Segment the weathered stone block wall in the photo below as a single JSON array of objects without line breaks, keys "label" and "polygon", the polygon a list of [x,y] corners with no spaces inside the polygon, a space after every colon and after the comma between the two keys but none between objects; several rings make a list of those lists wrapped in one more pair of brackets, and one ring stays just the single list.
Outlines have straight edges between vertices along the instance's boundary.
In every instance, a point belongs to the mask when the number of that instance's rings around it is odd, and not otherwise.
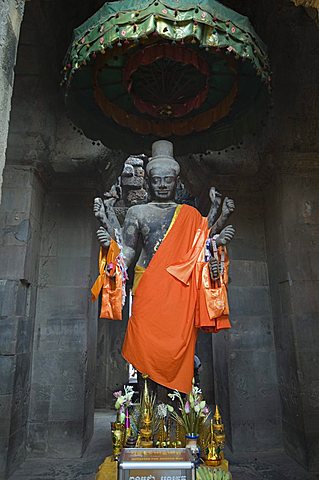
[{"label": "weathered stone block wall", "polygon": [[0,109],[1,113],[0,134],[0,202],[1,198],[2,174],[5,164],[5,159],[11,107],[11,100],[13,88],[14,76],[14,68],[16,60],[16,55],[18,44],[20,29],[24,8],[24,0],[2,0],[0,7]]},{"label": "weathered stone block wall", "polygon": [[49,45],[50,33],[42,31],[44,24],[39,5],[35,2],[28,2],[25,9],[17,55],[17,64],[15,70],[15,82],[12,100],[12,109],[6,159],[7,164],[18,164],[34,165],[41,169],[48,166],[55,142],[56,124],[55,106],[56,102],[54,98],[58,91],[57,76],[52,68],[51,63],[54,52],[53,44]]},{"label": "weathered stone block wall", "polygon": [[279,173],[266,191],[266,203],[267,247],[276,347],[278,376],[282,413],[284,443],[291,456],[311,470],[319,472],[319,331],[318,327],[319,309],[319,298],[318,294],[319,280],[319,177],[318,170],[313,168],[311,172],[299,171],[298,175],[290,173]]},{"label": "weathered stone block wall", "polygon": [[[229,251],[231,262],[230,271],[229,296],[232,330],[213,335],[214,374],[216,402],[220,407],[226,424],[228,444],[236,455],[251,451],[264,451],[280,448],[281,442],[280,409],[277,382],[275,349],[273,338],[273,328],[266,255],[265,242],[263,197],[259,192],[250,191],[249,181],[247,178],[247,191],[232,191],[229,195],[236,200],[236,211],[230,222],[236,227],[236,236],[229,246]],[[219,190],[224,191],[221,185]]]},{"label": "weathered stone block wall", "polygon": [[99,323],[97,346],[97,351],[96,390],[95,407],[104,409],[107,408],[114,402],[113,392],[122,388],[128,381],[129,374],[127,364],[121,354],[122,346],[124,339],[128,317],[128,300],[123,311],[123,321],[115,321],[104,319],[99,319]]},{"label": "weathered stone block wall", "polygon": [[93,430],[97,310],[91,301],[90,289],[96,272],[97,250],[95,239],[94,218],[91,212],[91,204],[94,194],[70,187],[68,180],[65,186],[47,195],[45,205],[40,255],[39,284],[36,308],[36,318],[34,342],[28,445],[29,451],[34,455],[43,455],[62,457],[80,456],[85,449]]},{"label": "weathered stone block wall", "polygon": [[42,184],[31,167],[7,166],[4,175],[3,192],[0,217],[1,222],[0,239],[0,426],[0,478],[5,478],[5,472],[10,473],[24,460],[26,451],[26,441],[30,386],[30,379],[35,311],[38,269],[38,253],[40,245],[43,189]]}]

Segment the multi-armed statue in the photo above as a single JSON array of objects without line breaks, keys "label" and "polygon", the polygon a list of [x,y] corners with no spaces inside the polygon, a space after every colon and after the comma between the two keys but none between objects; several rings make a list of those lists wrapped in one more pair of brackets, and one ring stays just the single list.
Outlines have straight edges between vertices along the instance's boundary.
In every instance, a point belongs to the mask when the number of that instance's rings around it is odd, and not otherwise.
[{"label": "multi-armed statue", "polygon": [[[221,196],[214,187],[210,189],[211,208],[207,217],[203,218],[194,207],[174,203],[180,168],[173,156],[173,144],[167,141],[158,141],[153,144],[152,157],[146,167],[149,185],[150,202],[132,206],[128,209],[122,229],[113,210],[114,199],[95,199],[94,212],[101,223],[97,236],[103,250],[107,251],[116,241],[127,269],[135,258],[139,237],[143,246],[135,270],[133,307],[124,342],[122,353],[126,360],[157,383],[182,392],[190,391],[193,374],[194,352],[198,328],[213,332],[230,327],[228,316],[227,287],[228,258],[225,246],[234,237],[235,231],[231,225],[225,226],[229,217],[234,210],[234,201],[226,197],[223,202]],[[114,264],[106,266],[105,271],[115,273]],[[217,219],[220,206],[222,212]]]}]

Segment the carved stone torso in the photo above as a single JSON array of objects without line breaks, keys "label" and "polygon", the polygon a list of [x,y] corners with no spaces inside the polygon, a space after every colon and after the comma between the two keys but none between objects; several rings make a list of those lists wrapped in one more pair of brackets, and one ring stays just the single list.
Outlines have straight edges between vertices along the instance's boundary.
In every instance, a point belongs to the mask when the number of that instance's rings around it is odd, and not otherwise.
[{"label": "carved stone torso", "polygon": [[142,250],[138,261],[138,265],[146,268],[163,240],[173,218],[177,205],[176,203],[163,204],[149,202],[151,203],[131,207],[128,211],[125,221],[123,231],[124,243],[129,246],[133,246],[139,234],[142,238]]}]

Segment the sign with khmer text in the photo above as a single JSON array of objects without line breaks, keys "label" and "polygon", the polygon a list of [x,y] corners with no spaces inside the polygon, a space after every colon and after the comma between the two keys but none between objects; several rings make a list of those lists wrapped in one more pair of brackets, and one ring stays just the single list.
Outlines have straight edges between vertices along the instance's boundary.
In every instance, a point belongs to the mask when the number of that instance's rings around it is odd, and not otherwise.
[{"label": "sign with khmer text", "polygon": [[158,448],[144,449],[139,449],[134,448],[130,449],[124,449],[119,460],[118,471],[118,480],[195,480],[195,468],[192,456],[188,449],[162,449]]}]

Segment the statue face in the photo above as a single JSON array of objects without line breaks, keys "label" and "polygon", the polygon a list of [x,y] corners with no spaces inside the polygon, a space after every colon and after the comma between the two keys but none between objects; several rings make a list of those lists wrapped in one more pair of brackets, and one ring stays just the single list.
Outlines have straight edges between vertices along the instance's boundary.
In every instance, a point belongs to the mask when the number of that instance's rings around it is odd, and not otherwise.
[{"label": "statue face", "polygon": [[121,176],[123,186],[130,187],[133,189],[139,189],[143,187],[144,181],[144,171],[143,164],[142,160],[140,165],[138,161],[132,163],[129,158],[125,163]]},{"label": "statue face", "polygon": [[168,168],[158,167],[154,167],[151,171],[149,177],[149,183],[152,200],[162,202],[170,200],[174,200],[176,191],[178,177],[177,176],[175,170]]}]

